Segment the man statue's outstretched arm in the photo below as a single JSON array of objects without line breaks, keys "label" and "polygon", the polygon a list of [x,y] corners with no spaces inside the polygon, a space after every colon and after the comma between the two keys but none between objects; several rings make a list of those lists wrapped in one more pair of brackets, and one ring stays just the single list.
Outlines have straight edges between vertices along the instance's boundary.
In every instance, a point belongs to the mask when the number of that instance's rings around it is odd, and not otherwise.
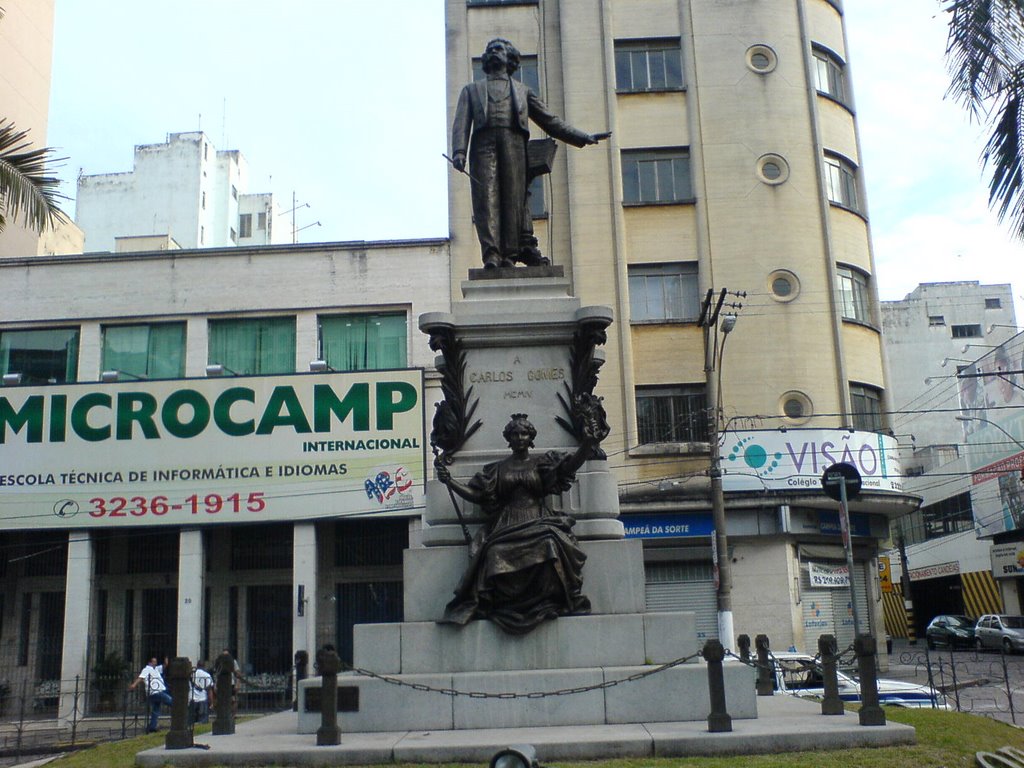
[{"label": "man statue's outstretched arm", "polygon": [[572,126],[550,111],[541,99],[531,90],[527,96],[529,117],[551,136],[574,146],[580,147],[595,144],[599,141],[608,137],[611,133],[606,133],[594,135],[583,131]]}]

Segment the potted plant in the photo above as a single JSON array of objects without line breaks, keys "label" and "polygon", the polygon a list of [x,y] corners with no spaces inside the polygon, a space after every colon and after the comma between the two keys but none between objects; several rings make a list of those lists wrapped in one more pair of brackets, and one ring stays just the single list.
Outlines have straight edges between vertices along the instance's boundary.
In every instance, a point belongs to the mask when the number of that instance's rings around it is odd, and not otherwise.
[{"label": "potted plant", "polygon": [[93,678],[93,686],[96,690],[98,695],[98,710],[103,711],[111,711],[116,709],[117,693],[121,690],[130,670],[130,664],[115,651],[106,655],[96,662],[92,670]]}]

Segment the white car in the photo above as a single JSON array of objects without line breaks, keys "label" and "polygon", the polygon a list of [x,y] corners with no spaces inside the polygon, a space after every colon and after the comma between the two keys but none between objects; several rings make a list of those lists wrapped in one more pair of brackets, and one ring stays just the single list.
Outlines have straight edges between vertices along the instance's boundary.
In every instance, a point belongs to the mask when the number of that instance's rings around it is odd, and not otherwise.
[{"label": "white car", "polygon": [[[775,660],[775,673],[774,688],[787,694],[809,698],[820,699],[824,697],[822,671],[819,663],[808,654],[790,652],[773,653]],[[915,708],[926,708],[949,709],[945,696],[937,690],[925,685],[889,679],[878,678],[879,704]],[[861,703],[859,682],[841,671],[837,671],[839,697],[844,702]]]}]

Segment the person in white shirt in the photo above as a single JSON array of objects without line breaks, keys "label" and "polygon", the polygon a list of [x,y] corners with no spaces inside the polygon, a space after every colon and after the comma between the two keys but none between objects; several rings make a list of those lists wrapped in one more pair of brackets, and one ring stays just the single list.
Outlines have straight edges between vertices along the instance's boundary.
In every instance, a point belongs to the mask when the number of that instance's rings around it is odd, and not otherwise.
[{"label": "person in white shirt", "polygon": [[209,715],[210,699],[213,694],[214,680],[206,668],[206,662],[200,661],[193,673],[190,681],[189,698],[190,721],[192,724],[199,723],[205,723],[209,721]]},{"label": "person in white shirt", "polygon": [[129,687],[129,690],[134,690],[139,684],[144,684],[147,698],[150,705],[150,715],[146,732],[151,733],[158,730],[158,721],[163,704],[171,705],[172,701],[171,697],[167,692],[165,683],[163,679],[161,667],[157,665],[157,659],[154,655]]}]

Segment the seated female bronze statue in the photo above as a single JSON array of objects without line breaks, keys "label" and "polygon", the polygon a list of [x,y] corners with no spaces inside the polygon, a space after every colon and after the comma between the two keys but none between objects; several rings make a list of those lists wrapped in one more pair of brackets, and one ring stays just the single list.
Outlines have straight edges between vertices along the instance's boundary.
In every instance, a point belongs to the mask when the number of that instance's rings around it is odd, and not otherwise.
[{"label": "seated female bronze statue", "polygon": [[545,620],[564,615],[590,613],[590,602],[581,592],[583,567],[586,557],[571,530],[576,521],[571,517],[551,512],[545,497],[569,490],[577,471],[603,437],[600,426],[591,430],[572,455],[551,451],[539,456],[529,455],[537,432],[525,414],[515,414],[502,432],[511,449],[511,456],[487,465],[465,485],[453,479],[446,465],[437,465],[437,478],[461,497],[480,506],[487,520],[470,545],[470,563],[455,591],[455,598],[447,605],[443,623],[465,624],[476,618],[490,619],[511,634],[525,634]]}]

